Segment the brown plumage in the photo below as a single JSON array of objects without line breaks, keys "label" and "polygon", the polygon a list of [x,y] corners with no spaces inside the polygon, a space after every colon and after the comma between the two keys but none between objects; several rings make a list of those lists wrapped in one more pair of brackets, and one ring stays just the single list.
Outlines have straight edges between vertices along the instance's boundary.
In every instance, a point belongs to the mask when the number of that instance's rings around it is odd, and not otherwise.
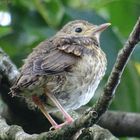
[{"label": "brown plumage", "polygon": [[[21,73],[19,77],[15,83],[11,88],[11,92],[13,96],[19,96],[23,97],[27,100],[29,104],[37,105],[48,119],[53,126],[56,129],[67,123],[71,123],[73,120],[65,110],[76,109],[85,104],[92,98],[97,87],[99,83],[105,72],[106,66],[106,58],[104,53],[101,49],[99,45],[99,37],[100,33],[110,25],[109,23],[103,24],[99,26],[91,24],[86,21],[80,20],[70,22],[66,25],[53,37],[40,43],[26,59],[24,64],[21,69]],[[58,108],[66,118],[66,122],[62,124],[58,125],[51,117],[47,112],[55,112]]]}]

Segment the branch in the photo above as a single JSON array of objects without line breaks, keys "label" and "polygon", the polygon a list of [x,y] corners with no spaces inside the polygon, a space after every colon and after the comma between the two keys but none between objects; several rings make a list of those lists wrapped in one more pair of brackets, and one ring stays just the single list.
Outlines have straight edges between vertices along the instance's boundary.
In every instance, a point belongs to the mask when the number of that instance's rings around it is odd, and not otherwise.
[{"label": "branch", "polygon": [[8,85],[13,83],[16,79],[19,73],[19,72],[16,67],[11,61],[9,58],[9,56],[5,53],[4,52],[0,47],[0,74],[6,77],[8,82]]},{"label": "branch", "polygon": [[116,136],[119,137],[140,137],[140,114],[136,113],[120,112],[111,111],[107,111],[107,112],[103,114],[103,115],[98,123],[98,125],[100,125],[102,127],[107,129]]},{"label": "branch", "polygon": [[[22,139],[23,140],[35,140],[40,139],[38,134],[34,134],[32,135],[25,133],[21,127],[16,125],[9,126],[1,116],[0,117],[0,139],[7,140],[16,140],[14,139],[18,140]],[[109,131],[100,127],[96,125],[94,127],[86,128],[88,129],[83,129],[81,133],[80,131],[76,139],[75,138],[72,140],[77,140],[92,139],[97,140],[102,139],[106,139],[119,140],[113,136]],[[44,135],[42,134],[41,134],[39,135]],[[46,140],[48,140],[47,138]]]},{"label": "branch", "polygon": [[81,133],[78,137],[78,138],[72,140],[119,140],[113,136],[107,129],[104,129],[98,126],[99,125],[94,125],[93,127],[85,128],[83,129]]},{"label": "branch", "polygon": [[0,139],[3,140],[1,139],[6,140],[10,140],[8,139],[12,140],[16,140],[15,139],[19,140],[20,139],[25,140],[25,139],[27,140],[27,138],[33,138],[29,140],[37,140],[35,139],[37,135],[36,134],[32,135],[30,135],[24,132],[22,128],[20,126],[14,125],[11,126],[7,125],[7,124],[4,119],[0,116]]},{"label": "branch", "polygon": [[[106,111],[101,117],[99,121],[98,123],[97,121],[97,125],[102,126],[100,127],[105,128],[107,129],[114,135],[118,137],[140,137],[140,114],[138,113],[125,112],[117,111]],[[89,108],[88,106],[84,106],[79,109],[78,110],[69,112],[72,117],[76,119],[77,118],[78,118],[82,115],[85,110]],[[58,115],[58,113],[54,115],[57,116],[58,120],[60,120],[65,121],[61,119],[63,118],[62,117],[60,113]]]}]

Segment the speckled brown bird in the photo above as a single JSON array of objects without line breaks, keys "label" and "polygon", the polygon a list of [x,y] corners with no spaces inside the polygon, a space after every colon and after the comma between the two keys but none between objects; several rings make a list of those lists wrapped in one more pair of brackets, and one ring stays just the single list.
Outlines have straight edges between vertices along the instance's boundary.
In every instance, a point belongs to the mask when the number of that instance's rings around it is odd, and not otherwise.
[{"label": "speckled brown bird", "polygon": [[[20,75],[15,83],[11,88],[11,92],[13,96],[19,96],[23,97],[27,100],[28,104],[33,104],[39,107],[42,112],[47,118],[55,129],[60,128],[65,124],[73,122],[73,120],[70,115],[65,111],[70,110],[74,110],[88,103],[93,96],[96,89],[100,81],[105,73],[107,61],[104,53],[100,47],[99,42],[100,33],[108,27],[111,24],[109,23],[102,24],[98,26],[83,20],[75,20],[67,24],[55,35],[51,38],[40,43],[27,58],[23,66],[22,66]],[[53,120],[49,113],[57,111],[59,109],[66,119],[64,123],[58,124]]]}]

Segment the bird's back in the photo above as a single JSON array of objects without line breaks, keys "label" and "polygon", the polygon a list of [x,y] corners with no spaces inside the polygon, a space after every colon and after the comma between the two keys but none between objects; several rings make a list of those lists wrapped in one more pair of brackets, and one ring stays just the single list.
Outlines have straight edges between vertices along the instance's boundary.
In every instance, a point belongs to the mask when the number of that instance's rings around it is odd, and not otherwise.
[{"label": "bird's back", "polygon": [[[58,49],[57,46],[55,46],[51,39],[40,43],[27,58],[27,59],[24,60],[24,64],[21,68],[20,70],[21,70],[20,74],[18,78],[14,84],[11,88],[11,92],[13,95],[20,96],[32,96],[32,94],[35,94],[40,95],[44,93],[43,89],[41,87],[45,85],[48,79],[49,82],[51,78],[52,79],[57,79],[53,77],[60,75],[66,71],[68,67],[74,64],[77,60],[74,55],[68,54]],[[30,94],[25,93],[27,92],[30,92]],[[35,89],[39,89],[40,90],[35,90]]]}]

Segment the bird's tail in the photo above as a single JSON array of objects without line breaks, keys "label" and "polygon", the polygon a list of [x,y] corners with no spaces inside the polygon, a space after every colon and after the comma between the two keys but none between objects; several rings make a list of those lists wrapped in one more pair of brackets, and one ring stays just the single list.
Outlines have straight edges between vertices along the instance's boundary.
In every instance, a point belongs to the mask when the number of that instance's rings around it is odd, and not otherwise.
[{"label": "bird's tail", "polygon": [[13,97],[19,95],[20,92],[19,87],[15,86],[13,86],[10,88],[10,92],[7,94],[9,94]]}]

